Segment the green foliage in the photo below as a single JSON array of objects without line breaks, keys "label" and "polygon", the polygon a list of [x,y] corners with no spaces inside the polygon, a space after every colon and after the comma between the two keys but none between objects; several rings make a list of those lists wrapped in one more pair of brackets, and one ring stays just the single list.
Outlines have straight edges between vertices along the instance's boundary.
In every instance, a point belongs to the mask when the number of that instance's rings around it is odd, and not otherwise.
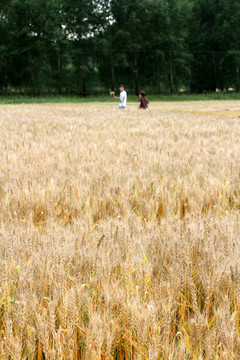
[{"label": "green foliage", "polygon": [[103,88],[107,90],[116,90],[120,83],[124,83],[130,92],[137,94],[142,87],[153,94],[176,93],[180,89],[191,92],[215,91],[217,87],[222,90],[230,88],[240,91],[240,4],[238,0],[157,0],[122,0],[121,2],[114,0],[3,0],[0,5],[0,92],[4,94],[5,88],[12,88],[37,96],[48,93],[53,94],[85,95],[93,93],[95,88]]}]

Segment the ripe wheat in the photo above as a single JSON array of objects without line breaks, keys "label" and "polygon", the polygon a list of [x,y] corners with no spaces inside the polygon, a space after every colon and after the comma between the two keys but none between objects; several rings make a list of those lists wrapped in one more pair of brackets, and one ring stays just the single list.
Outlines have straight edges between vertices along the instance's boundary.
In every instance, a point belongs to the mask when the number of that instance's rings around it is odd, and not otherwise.
[{"label": "ripe wheat", "polygon": [[149,112],[138,112],[133,104],[124,113],[115,109],[116,104],[62,105],[33,105],[1,106],[0,115],[0,359],[84,359],[88,360],[159,359],[240,359],[240,241],[239,237],[240,203],[240,128],[236,103],[224,103],[154,104]]}]

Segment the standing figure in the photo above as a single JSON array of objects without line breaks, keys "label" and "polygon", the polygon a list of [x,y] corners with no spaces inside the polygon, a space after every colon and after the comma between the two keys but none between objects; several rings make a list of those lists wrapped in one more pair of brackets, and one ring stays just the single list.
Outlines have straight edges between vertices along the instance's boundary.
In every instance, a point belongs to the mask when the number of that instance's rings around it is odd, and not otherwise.
[{"label": "standing figure", "polygon": [[120,91],[120,97],[118,97],[114,96],[114,99],[120,100],[119,107],[119,109],[125,109],[127,104],[127,94],[125,90],[124,85],[121,85],[119,89]]},{"label": "standing figure", "polygon": [[148,110],[149,102],[145,95],[145,92],[143,91],[141,91],[139,95],[138,108],[141,109]]}]

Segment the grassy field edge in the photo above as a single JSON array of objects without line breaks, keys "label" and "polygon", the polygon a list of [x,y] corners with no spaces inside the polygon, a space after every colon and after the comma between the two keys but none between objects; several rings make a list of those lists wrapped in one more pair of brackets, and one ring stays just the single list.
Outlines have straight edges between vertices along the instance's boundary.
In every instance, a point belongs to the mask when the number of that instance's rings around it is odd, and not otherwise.
[{"label": "grassy field edge", "polygon": [[[115,102],[110,96],[105,95],[103,96],[90,96],[82,98],[83,97],[65,96],[42,96],[38,97],[24,96],[0,96],[0,105],[5,104],[13,104],[50,103],[80,103],[103,102]],[[240,100],[240,93],[212,93],[208,94],[189,94],[159,95],[149,95],[148,97],[150,102],[174,102],[197,101],[203,101],[236,100]],[[129,95],[128,100],[129,103],[137,102],[138,97],[133,95]]]}]

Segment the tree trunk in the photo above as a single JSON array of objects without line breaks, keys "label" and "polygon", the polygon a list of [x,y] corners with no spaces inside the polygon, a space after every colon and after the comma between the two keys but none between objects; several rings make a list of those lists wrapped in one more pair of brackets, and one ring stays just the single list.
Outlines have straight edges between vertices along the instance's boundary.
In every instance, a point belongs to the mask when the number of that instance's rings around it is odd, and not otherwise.
[{"label": "tree trunk", "polygon": [[58,72],[58,76],[57,80],[58,86],[58,94],[61,95],[62,95],[62,79],[60,78],[62,78],[61,74],[62,76],[61,65],[61,59],[60,52],[58,49],[57,54],[57,58]]},{"label": "tree trunk", "polygon": [[138,71],[137,55],[137,53],[135,49],[134,56],[134,64],[135,80],[135,91],[136,95],[139,95],[139,86]]},{"label": "tree trunk", "polygon": [[86,97],[86,70],[84,64],[84,56],[82,59],[82,96],[85,97]]},{"label": "tree trunk", "polygon": [[[217,76],[216,63],[216,55],[215,51],[216,50],[212,50],[212,78],[211,91],[216,91],[217,86],[216,81]],[[212,29],[212,48],[214,49],[215,47],[215,26],[213,26]]]},{"label": "tree trunk", "polygon": [[80,58],[77,58],[77,75],[76,73],[77,79],[76,78],[77,84],[77,96],[79,97],[81,96],[80,83],[81,85],[80,77],[81,69],[81,65]]},{"label": "tree trunk", "polygon": [[157,55],[157,90],[159,95],[161,95],[161,73],[160,68],[159,55]]},{"label": "tree trunk", "polygon": [[191,69],[191,65],[189,65],[189,76],[187,89],[187,93],[190,94],[191,90],[191,73],[192,75]]},{"label": "tree trunk", "polygon": [[212,82],[210,90],[212,91],[216,91],[216,86],[217,88],[216,83],[216,56],[215,51],[212,51]]},{"label": "tree trunk", "polygon": [[30,72],[31,70],[31,80],[32,86],[33,96],[36,97],[36,88],[35,81],[34,72],[31,68]]},{"label": "tree trunk", "polygon": [[169,60],[170,64],[170,89],[171,93],[174,93],[174,85],[173,70],[172,55],[172,49],[170,49],[170,62]]},{"label": "tree trunk", "polygon": [[115,72],[113,62],[112,46],[112,39],[110,34],[109,44],[110,42],[110,56],[111,72],[111,91],[115,91]]},{"label": "tree trunk", "polygon": [[239,74],[239,67],[237,63],[236,68],[236,91],[239,92],[240,91],[240,87]]},{"label": "tree trunk", "polygon": [[113,91],[114,93],[115,89],[115,73],[113,65],[111,65],[111,72],[112,76],[111,87],[111,91]]},{"label": "tree trunk", "polygon": [[4,60],[5,68],[4,75],[5,73],[4,78],[4,86],[6,90],[8,87],[8,70],[7,72],[8,64],[7,58],[5,55]]},{"label": "tree trunk", "polygon": [[83,73],[82,88],[82,96],[85,97],[86,97],[86,83],[85,70]]},{"label": "tree trunk", "polygon": [[109,50],[112,52],[110,52],[111,68],[111,91],[113,91],[114,93],[115,89],[115,72],[113,64],[112,50]]}]

